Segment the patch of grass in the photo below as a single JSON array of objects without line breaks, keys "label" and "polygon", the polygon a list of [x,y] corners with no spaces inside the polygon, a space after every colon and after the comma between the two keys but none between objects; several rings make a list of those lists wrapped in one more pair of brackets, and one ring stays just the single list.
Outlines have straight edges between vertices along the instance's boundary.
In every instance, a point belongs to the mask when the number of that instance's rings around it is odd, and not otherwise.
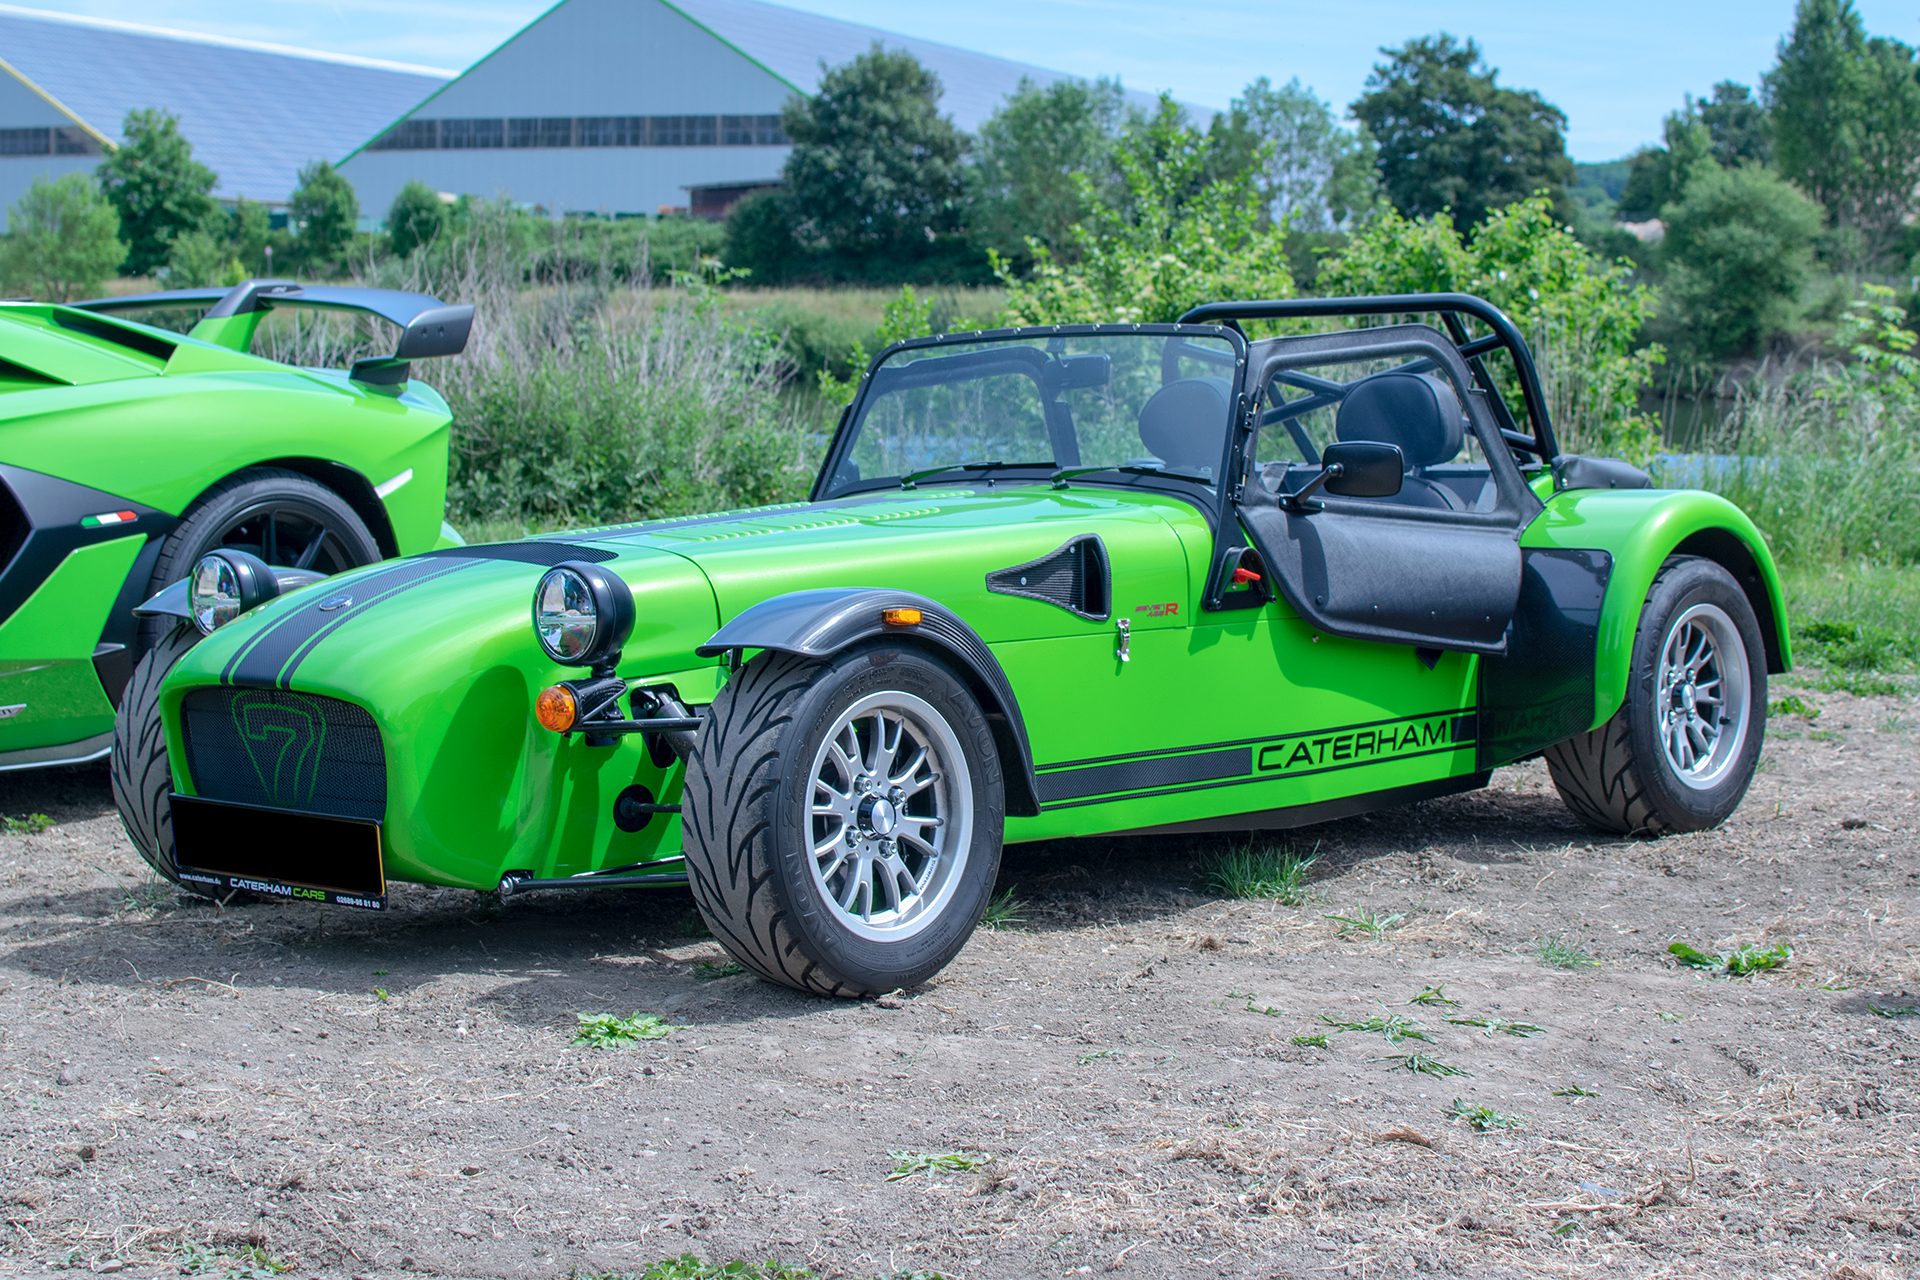
[{"label": "patch of grass", "polygon": [[745,972],[744,966],[730,960],[719,962],[703,960],[693,968],[693,976],[699,980],[707,981],[739,975]]},{"label": "patch of grass", "polygon": [[890,1150],[887,1155],[896,1162],[895,1168],[886,1175],[886,1181],[895,1182],[926,1171],[952,1172],[968,1172],[991,1162],[993,1156],[979,1153],[959,1152],[927,1153],[898,1150]]},{"label": "patch of grass", "polygon": [[1671,1022],[1679,1022],[1684,1020],[1685,1015],[1666,1011],[1656,1011],[1656,1016],[1664,1021]]},{"label": "patch of grass", "polygon": [[1450,1108],[1443,1109],[1443,1113],[1467,1122],[1475,1132],[1486,1132],[1494,1130],[1524,1128],[1527,1122],[1524,1117],[1498,1111],[1488,1106],[1469,1106],[1461,1099],[1455,1098]]},{"label": "patch of grass", "polygon": [[1711,971],[1717,976],[1740,977],[1780,967],[1792,958],[1791,948],[1784,944],[1772,948],[1750,947],[1719,953],[1704,952],[1684,943],[1675,942],[1667,950],[1689,966]]},{"label": "patch of grass", "polygon": [[1078,1056],[1075,1061],[1079,1065],[1088,1065],[1098,1061],[1118,1056],[1118,1051],[1111,1048],[1101,1048]]},{"label": "patch of grass", "polygon": [[1291,1042],[1297,1046],[1325,1048],[1329,1047],[1328,1036],[1324,1033],[1297,1035],[1291,1038]]},{"label": "patch of grass", "polygon": [[1425,1006],[1449,1006],[1458,1007],[1461,1002],[1445,996],[1442,983],[1425,988],[1407,1003]]},{"label": "patch of grass", "polygon": [[641,1041],[661,1039],[684,1027],[667,1024],[657,1015],[636,1013],[625,1019],[610,1014],[598,1013],[577,1014],[578,1028],[571,1045],[598,1048],[619,1048]]},{"label": "patch of grass", "polygon": [[1496,1017],[1472,1017],[1460,1018],[1450,1017],[1445,1020],[1451,1024],[1481,1028],[1485,1037],[1491,1039],[1496,1033],[1523,1038],[1545,1034],[1544,1029],[1535,1025]]},{"label": "patch of grass", "polygon": [[1821,707],[1810,705],[1798,695],[1789,694],[1771,701],[1768,706],[1768,713],[1771,718],[1786,715],[1799,715],[1811,722],[1823,712]]},{"label": "patch of grass", "polygon": [[721,1264],[702,1263],[693,1253],[656,1262],[640,1273],[571,1270],[568,1280],[816,1280],[816,1272],[805,1268],[789,1268],[772,1259],[762,1263],[737,1260]]},{"label": "patch of grass", "polygon": [[1885,993],[1865,999],[1867,1006],[1875,1015],[1887,1018],[1920,1016],[1920,1003],[1903,990],[1899,993]]},{"label": "patch of grass", "polygon": [[127,891],[123,899],[122,909],[129,911],[162,909],[178,894],[178,887],[156,875],[149,875],[143,882]]},{"label": "patch of grass", "polygon": [[1471,1076],[1470,1072],[1418,1052],[1377,1057],[1368,1060],[1385,1064],[1391,1069],[1404,1069],[1409,1071],[1438,1077],[1457,1076]]},{"label": "patch of grass", "polygon": [[176,1252],[176,1264],[180,1273],[185,1275],[218,1277],[218,1280],[271,1280],[292,1269],[293,1264],[273,1256],[266,1248],[258,1246],[245,1247],[232,1251],[217,1251],[197,1243],[189,1242],[182,1244]]},{"label": "patch of grass", "polygon": [[55,824],[54,820],[43,812],[16,817],[8,815],[0,819],[4,824],[4,834],[18,836],[40,834],[52,828]]},{"label": "patch of grass", "polygon": [[373,993],[377,999],[383,1003],[389,1002],[391,998],[390,994],[386,989],[375,987]]},{"label": "patch of grass", "polygon": [[1017,886],[1010,886],[1005,892],[989,901],[983,912],[979,924],[990,931],[1017,928],[1025,923],[1027,902],[1014,896]]},{"label": "patch of grass", "polygon": [[1400,927],[1405,922],[1405,913],[1395,913],[1383,915],[1371,909],[1364,909],[1356,903],[1351,916],[1323,912],[1323,917],[1336,922],[1338,926],[1336,935],[1343,938],[1354,932],[1364,933],[1371,939],[1377,940],[1390,930]]},{"label": "patch of grass", "polygon": [[1572,941],[1562,936],[1556,935],[1537,940],[1534,948],[1535,954],[1540,961],[1550,967],[1571,970],[1587,967],[1599,967],[1600,960]]},{"label": "patch of grass", "polygon": [[1230,898],[1274,901],[1283,905],[1296,907],[1304,904],[1308,897],[1305,880],[1308,870],[1317,862],[1317,852],[1303,856],[1289,845],[1267,845],[1256,848],[1251,842],[1244,848],[1218,855],[1205,866],[1205,886],[1208,891]]},{"label": "patch of grass", "polygon": [[1554,1097],[1596,1097],[1600,1096],[1598,1091],[1591,1090],[1578,1085],[1571,1085],[1551,1091]]},{"label": "patch of grass", "polygon": [[1414,1039],[1430,1043],[1434,1041],[1434,1036],[1418,1023],[1402,1015],[1394,1014],[1378,1015],[1364,1021],[1344,1022],[1322,1013],[1322,1021],[1342,1032],[1368,1032],[1381,1034],[1389,1044],[1397,1044],[1406,1039]]}]

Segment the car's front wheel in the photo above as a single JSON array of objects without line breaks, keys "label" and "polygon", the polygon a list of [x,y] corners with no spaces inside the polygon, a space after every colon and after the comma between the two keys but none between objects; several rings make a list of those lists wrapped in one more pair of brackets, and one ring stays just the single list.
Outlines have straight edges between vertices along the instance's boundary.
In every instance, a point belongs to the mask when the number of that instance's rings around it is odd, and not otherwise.
[{"label": "car's front wheel", "polygon": [[1677,556],[1666,563],[1648,591],[1632,650],[1627,695],[1622,708],[1602,727],[1546,749],[1545,756],[1553,780],[1567,806],[1590,825],[1607,832],[1642,835],[1710,829],[1725,820],[1743,799],[1753,776],[1763,741],[1767,704],[1765,651],[1759,625],[1746,595],[1727,571],[1709,560]]},{"label": "car's front wheel", "polygon": [[1004,820],[1004,788],[991,728],[963,680],[936,659],[903,645],[875,644],[821,660],[764,652],[733,678],[709,708],[688,773],[682,807],[687,866],[697,904],[710,930],[741,964],[771,981],[818,994],[853,996],[881,993],[924,981],[949,963],[969,938],[987,903],[998,871]]},{"label": "car's front wheel", "polygon": [[160,703],[160,688],[171,667],[202,638],[193,626],[183,621],[164,634],[137,664],[116,713],[110,761],[110,779],[115,802],[132,845],[153,870],[167,880],[192,892],[201,892],[181,884],[175,861],[170,809],[171,777],[167,741]]}]

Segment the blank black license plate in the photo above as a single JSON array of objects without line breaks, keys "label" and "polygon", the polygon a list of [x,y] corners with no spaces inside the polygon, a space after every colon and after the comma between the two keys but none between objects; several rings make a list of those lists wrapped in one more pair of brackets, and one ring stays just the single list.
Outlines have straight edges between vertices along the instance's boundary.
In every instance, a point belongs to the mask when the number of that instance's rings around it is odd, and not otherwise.
[{"label": "blank black license plate", "polygon": [[381,824],[377,822],[225,802],[175,794],[170,797],[178,870],[182,881],[221,891],[241,890],[279,897],[379,910],[386,906]]}]

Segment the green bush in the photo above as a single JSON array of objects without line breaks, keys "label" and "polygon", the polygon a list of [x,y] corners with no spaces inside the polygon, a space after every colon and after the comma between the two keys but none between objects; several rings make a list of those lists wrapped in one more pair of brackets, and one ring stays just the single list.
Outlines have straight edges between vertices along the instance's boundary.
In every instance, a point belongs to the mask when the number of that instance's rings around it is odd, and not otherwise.
[{"label": "green bush", "polygon": [[1669,268],[1665,289],[1668,311],[1663,327],[1673,345],[1689,358],[1713,360],[1754,352],[1789,324],[1812,265],[1814,239],[1822,227],[1821,209],[1772,170],[1750,162],[1728,170],[1709,163],[1697,168],[1676,200],[1661,209],[1667,230],[1661,253]]},{"label": "green bush", "polygon": [[38,176],[8,214],[8,232],[0,241],[0,284],[10,291],[20,290],[45,301],[64,302],[95,295],[123,258],[126,247],[117,239],[118,218],[89,175],[74,172],[51,181]]}]

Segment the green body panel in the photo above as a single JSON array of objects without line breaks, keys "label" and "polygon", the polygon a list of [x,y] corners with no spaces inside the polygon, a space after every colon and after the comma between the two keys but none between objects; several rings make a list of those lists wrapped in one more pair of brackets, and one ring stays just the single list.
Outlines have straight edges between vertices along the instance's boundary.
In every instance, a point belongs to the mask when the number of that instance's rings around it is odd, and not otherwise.
[{"label": "green body panel", "polygon": [[1729,567],[1750,597],[1763,629],[1771,628],[1778,645],[1778,670],[1791,669],[1787,617],[1778,576],[1763,536],[1742,511],[1720,496],[1699,490],[1571,490],[1551,497],[1542,513],[1522,532],[1521,547],[1606,550],[1612,557],[1612,569],[1602,609],[1595,670],[1595,729],[1610,719],[1624,702],[1634,639],[1644,599],[1664,561],[1692,537],[1723,532],[1739,539],[1753,565]]},{"label": "green body panel", "polygon": [[83,739],[111,730],[114,712],[90,660],[110,607],[145,539],[131,536],[75,549],[0,628],[0,707],[25,704],[23,710],[0,721],[0,750],[21,750]]},{"label": "green body panel", "polygon": [[[216,483],[249,467],[279,463],[320,475],[352,501],[335,469],[345,466],[364,481],[360,501],[381,501],[399,554],[428,550],[442,541],[450,413],[439,395],[416,380],[400,394],[354,385],[344,372],[296,369],[209,342],[68,307],[0,304],[0,462],[97,490],[111,499],[178,517]],[[26,702],[27,710],[0,721],[0,754],[88,737],[111,727],[112,708],[89,659],[130,573],[146,540],[145,535],[88,545],[72,553],[12,616],[0,620],[0,661],[10,665],[5,706]]]}]

